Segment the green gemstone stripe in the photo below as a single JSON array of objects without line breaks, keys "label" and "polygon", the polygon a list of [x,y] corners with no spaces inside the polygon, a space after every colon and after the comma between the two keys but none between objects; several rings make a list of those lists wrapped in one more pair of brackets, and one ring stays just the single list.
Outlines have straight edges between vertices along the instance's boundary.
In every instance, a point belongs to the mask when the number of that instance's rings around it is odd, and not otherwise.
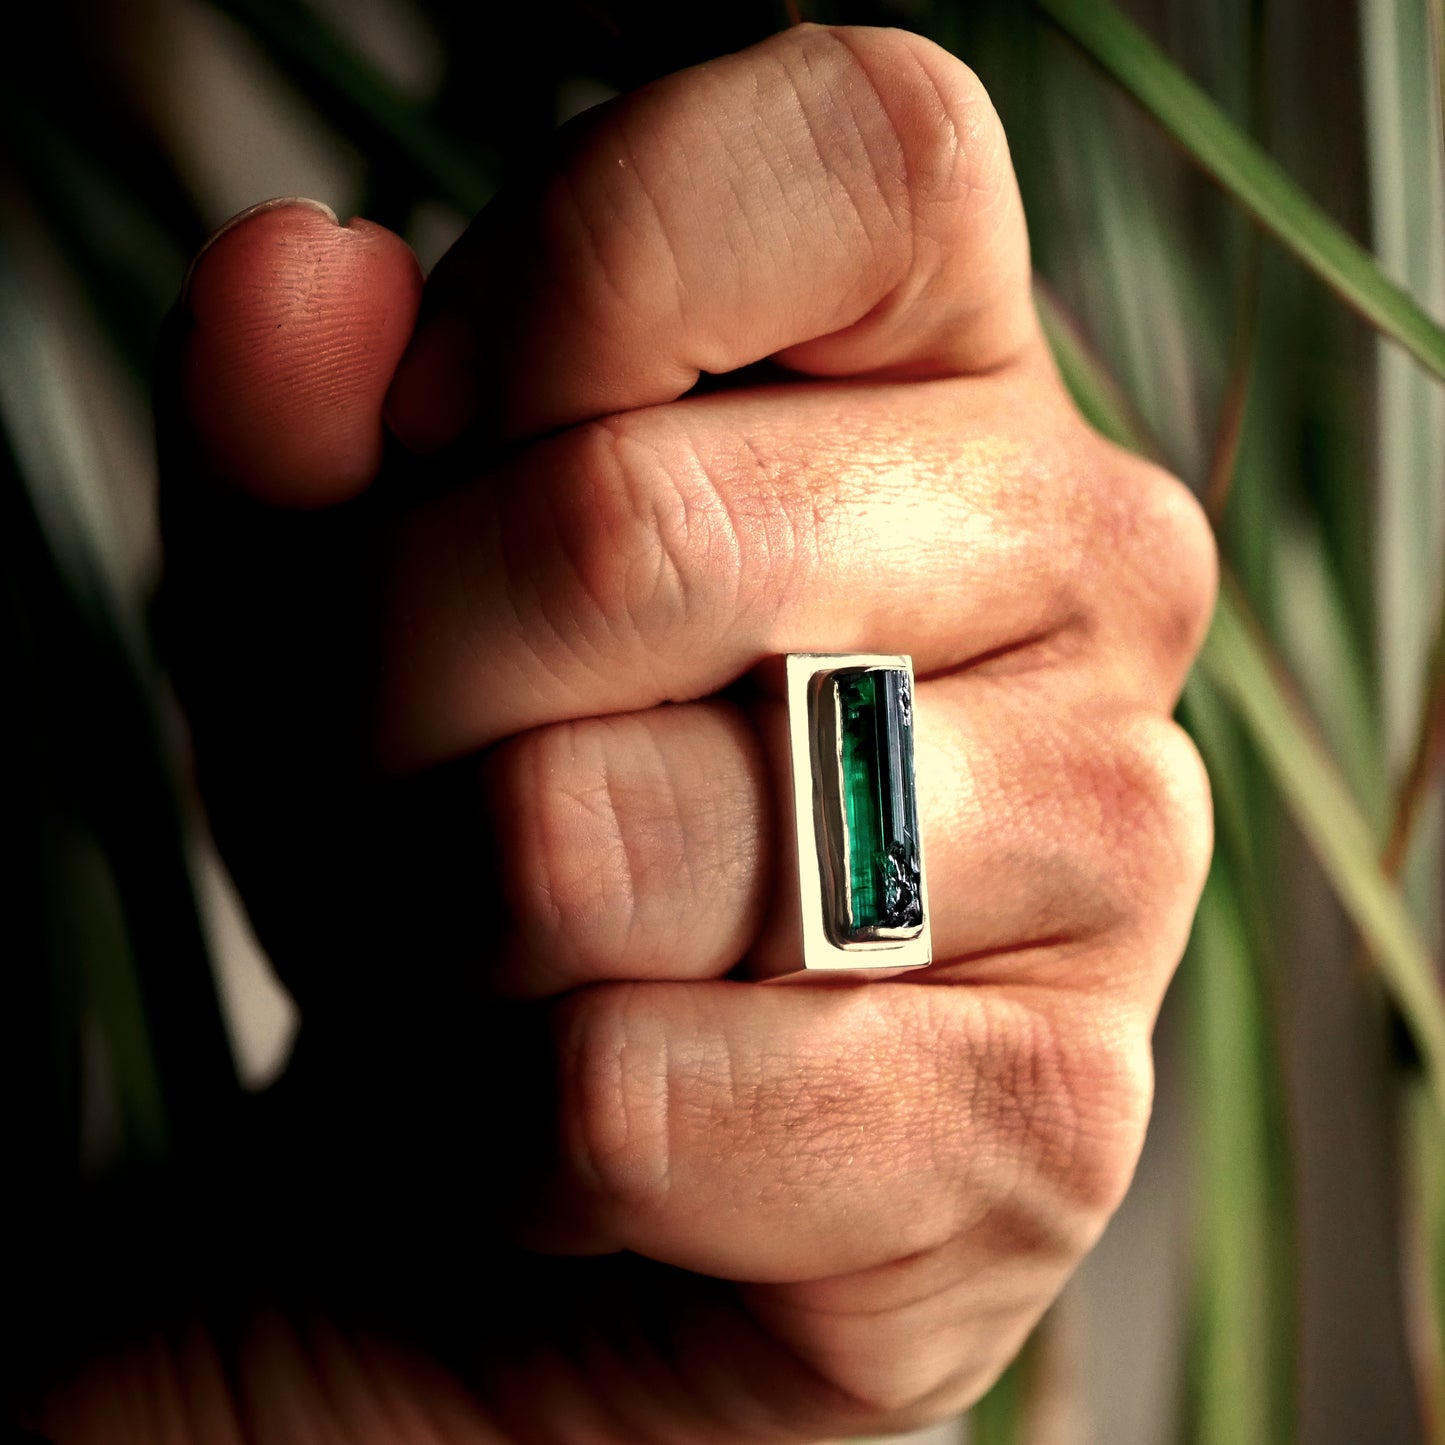
[{"label": "green gemstone stripe", "polygon": [[879,744],[876,713],[877,675],[867,671],[838,679],[837,696],[841,751],[840,767],[847,835],[846,860],[849,881],[847,926],[851,931],[876,925],[882,915],[881,876],[877,861],[881,839],[883,768],[879,767]]},{"label": "green gemstone stripe", "polygon": [[898,668],[839,672],[833,680],[844,832],[842,864],[848,884],[841,923],[843,934],[856,940],[880,929],[909,929],[922,926],[920,868],[912,737],[911,696],[907,674]]}]

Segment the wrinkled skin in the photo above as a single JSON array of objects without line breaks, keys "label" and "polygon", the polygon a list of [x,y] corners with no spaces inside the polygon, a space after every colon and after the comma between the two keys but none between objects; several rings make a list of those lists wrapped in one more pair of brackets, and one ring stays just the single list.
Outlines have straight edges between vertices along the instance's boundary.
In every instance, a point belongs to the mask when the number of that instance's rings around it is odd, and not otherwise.
[{"label": "wrinkled skin", "polygon": [[[397,236],[292,203],[257,210],[221,234],[195,265],[162,377],[168,642],[217,832],[263,939],[306,1014],[297,1065],[234,1149],[227,1186],[239,1226],[227,1249],[193,1250],[162,1320],[58,1385],[42,1422],[58,1440],[656,1443],[799,1442],[907,1428],[968,1406],[1001,1370],[1123,1197],[1149,1118],[1152,1023],[1189,928],[1211,845],[1207,783],[1170,713],[1209,617],[1216,582],[1210,532],[1181,485],[1089,431],[1055,376],[1031,308],[1026,234],[1005,142],[978,79],[938,48],[899,32],[803,28],[615,101],[565,130],[545,170],[486,210],[426,284]],[[790,650],[910,652],[915,662],[919,783],[937,962],[922,974],[864,984],[757,981],[797,952],[779,909],[780,681],[765,659]]]}]

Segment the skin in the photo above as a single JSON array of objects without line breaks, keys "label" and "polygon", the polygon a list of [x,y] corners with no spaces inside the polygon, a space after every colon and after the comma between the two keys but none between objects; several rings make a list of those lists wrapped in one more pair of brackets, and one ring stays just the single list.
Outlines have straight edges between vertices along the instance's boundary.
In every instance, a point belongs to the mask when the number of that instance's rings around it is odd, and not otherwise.
[{"label": "skin", "polygon": [[[1128,1185],[1149,1117],[1152,1023],[1186,938],[1211,849],[1207,781],[1169,715],[1212,610],[1216,571],[1208,526],[1180,483],[1094,436],[1065,397],[1034,320],[1024,225],[1003,135],[978,79],[946,53],[902,32],[802,28],[604,106],[567,130],[532,186],[498,198],[425,284],[397,236],[296,203],[250,212],[213,241],[192,271],[161,381],[168,638],[217,832],[269,951],[304,1005],[307,1043],[261,1121],[205,1175],[206,1200],[244,1220],[229,1267],[199,1249],[157,1320],[62,1374],[39,1418],[56,1440],[797,1443],[912,1427],[967,1407],[995,1378],[1101,1230]],[[773,807],[783,766],[777,654],[792,650],[911,652],[917,671],[917,755],[937,963],[881,984],[759,982],[797,950],[781,919]]]}]

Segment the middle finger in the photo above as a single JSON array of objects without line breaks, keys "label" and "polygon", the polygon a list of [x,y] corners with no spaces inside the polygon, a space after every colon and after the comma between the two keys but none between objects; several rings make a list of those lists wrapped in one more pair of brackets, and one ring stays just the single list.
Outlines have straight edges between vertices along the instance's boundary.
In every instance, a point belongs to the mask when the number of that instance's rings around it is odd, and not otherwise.
[{"label": "middle finger", "polygon": [[[711,695],[772,653],[808,650],[909,652],[922,676],[1093,620],[1103,602],[1134,614],[1126,645],[1142,660],[1179,618],[1167,598],[1139,606],[1146,588],[1178,592],[1189,556],[1174,534],[1182,489],[1118,458],[1079,424],[1050,377],[1022,371],[982,378],[886,386],[831,383],[714,395],[581,426],[519,454],[494,472],[422,506],[406,526],[390,566],[381,657],[379,751],[389,767],[404,772],[471,752],[530,727]],[[1193,638],[1177,627],[1161,689],[1175,686]]]}]

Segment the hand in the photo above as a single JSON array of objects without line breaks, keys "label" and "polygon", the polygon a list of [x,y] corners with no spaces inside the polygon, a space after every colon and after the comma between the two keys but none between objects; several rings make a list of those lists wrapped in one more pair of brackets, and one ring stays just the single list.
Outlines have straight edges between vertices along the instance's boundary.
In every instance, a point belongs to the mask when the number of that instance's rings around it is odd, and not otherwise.
[{"label": "hand", "polygon": [[[1090,433],[1054,375],[1031,308],[1025,230],[1002,132],[977,78],[937,48],[902,33],[803,27],[610,104],[567,131],[537,183],[499,198],[422,288],[404,244],[381,228],[281,205],[225,231],[194,269],[164,425],[173,644],[217,829],[263,935],[323,1044],[290,1086],[305,1145],[275,1223],[282,1297],[308,1268],[330,1282],[305,1298],[310,1345],[266,1315],[236,1368],[262,1439],[297,1439],[325,1418],[356,1439],[431,1439],[416,1422],[443,1397],[456,1441],[791,1441],[904,1427],[967,1406],[1003,1367],[1124,1194],[1149,1116],[1152,1021],[1185,939],[1209,854],[1208,786],[1170,712],[1210,614],[1215,564],[1207,525],[1181,485]],[[938,963],[884,983],[776,986],[741,976],[794,948],[774,917],[780,709],[764,659],[800,650],[911,652],[916,666],[919,785]],[[409,1333],[442,1316],[449,1374]]]}]

